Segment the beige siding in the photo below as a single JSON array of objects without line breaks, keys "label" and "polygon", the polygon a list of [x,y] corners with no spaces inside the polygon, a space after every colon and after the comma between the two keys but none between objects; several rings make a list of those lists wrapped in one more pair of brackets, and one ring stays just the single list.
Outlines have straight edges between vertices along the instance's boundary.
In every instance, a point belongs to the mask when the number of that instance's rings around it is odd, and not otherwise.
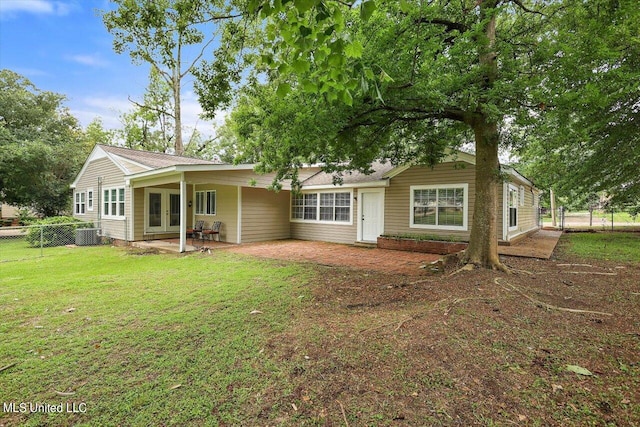
[{"label": "beige siding", "polygon": [[[125,187],[125,210],[128,214],[131,198],[129,190],[125,185],[124,174],[109,158],[100,158],[89,163],[85,169],[83,174],[79,178],[74,192],[85,192],[89,189],[93,189],[94,194],[93,201],[94,205],[92,211],[87,210],[84,215],[74,213],[74,217],[82,220],[91,221],[97,224],[99,212],[102,212],[102,193],[100,195],[98,179],[102,178],[101,188]],[[101,223],[102,232],[104,236],[123,240],[127,239],[128,221],[125,219],[114,219],[102,218]]]},{"label": "beige siding", "polygon": [[193,204],[195,209],[195,191],[207,191],[216,190],[216,215],[195,215],[195,220],[201,220],[205,221],[205,227],[210,227],[216,221],[221,221],[222,225],[220,233],[220,240],[233,243],[237,243],[238,202],[238,191],[237,187],[233,186],[207,184],[205,185],[196,185],[193,194],[194,199]]},{"label": "beige siding", "polygon": [[[307,221],[291,221],[291,237],[295,239],[318,241],[323,241],[339,243],[352,244],[357,241],[357,204],[352,198],[351,203],[352,213],[351,211],[352,224],[334,223],[336,224]],[[357,192],[354,190],[354,196],[357,196]],[[349,189],[337,190],[335,191],[344,191]]]},{"label": "beige siding", "polygon": [[242,228],[241,243],[270,240],[285,239],[291,237],[289,221],[289,215],[290,191],[285,191],[275,192],[264,189],[250,188],[242,188]]},{"label": "beige siding", "polygon": [[[187,181],[197,183],[207,183],[245,187],[266,188],[270,186],[273,182],[275,175],[274,173],[260,175],[251,170],[223,170],[221,171],[197,172],[190,172],[185,174]],[[299,179],[303,180],[318,172],[319,168],[311,168],[299,171]],[[288,182],[283,182],[283,189],[288,191],[289,187]]]},{"label": "beige siding", "polygon": [[[531,186],[514,182],[511,184],[515,186],[520,190],[522,187],[522,196],[524,196],[523,202],[518,205],[517,229],[513,230],[508,230],[508,234],[507,241],[521,234],[529,232],[538,228],[537,215],[538,210],[537,199],[532,190]],[[504,222],[500,222],[501,226]]]},{"label": "beige siding", "polygon": [[[475,172],[475,165],[465,164],[445,163],[437,165],[433,168],[417,166],[412,167],[392,178],[389,186],[386,190],[385,203],[385,234],[412,234],[435,235],[446,237],[451,236],[464,240],[469,238],[473,212],[475,192],[474,176]],[[440,185],[442,184],[468,184],[468,206],[467,231],[458,231],[414,228],[410,228],[410,187],[414,185]]]}]

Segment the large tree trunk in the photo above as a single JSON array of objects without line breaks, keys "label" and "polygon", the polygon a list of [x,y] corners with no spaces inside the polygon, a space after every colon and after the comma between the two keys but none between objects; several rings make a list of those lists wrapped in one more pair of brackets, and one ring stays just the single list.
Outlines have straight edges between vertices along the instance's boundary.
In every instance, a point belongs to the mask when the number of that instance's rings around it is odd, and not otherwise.
[{"label": "large tree trunk", "polygon": [[498,186],[501,182],[499,170],[498,147],[499,136],[497,122],[487,122],[484,117],[475,121],[473,125],[476,149],[475,186],[475,200],[471,230],[469,245],[465,254],[464,261],[481,267],[504,270],[504,266],[500,262],[497,249],[498,243],[497,230]]},{"label": "large tree trunk", "polygon": [[[482,109],[487,100],[485,96],[481,96],[476,111],[469,115],[466,121],[474,130],[476,154],[475,183],[475,201],[469,245],[464,260],[468,263],[487,268],[505,270],[499,259],[497,247],[497,232],[498,186],[501,181],[498,154],[499,135],[497,118],[489,118],[488,114]],[[490,91],[498,76],[497,56],[495,48],[496,34],[496,21],[494,10],[498,2],[494,0],[487,0],[478,3],[480,7],[480,19],[485,25],[484,32],[487,38],[478,40],[478,53],[479,63],[484,73],[481,89],[485,91]]]}]

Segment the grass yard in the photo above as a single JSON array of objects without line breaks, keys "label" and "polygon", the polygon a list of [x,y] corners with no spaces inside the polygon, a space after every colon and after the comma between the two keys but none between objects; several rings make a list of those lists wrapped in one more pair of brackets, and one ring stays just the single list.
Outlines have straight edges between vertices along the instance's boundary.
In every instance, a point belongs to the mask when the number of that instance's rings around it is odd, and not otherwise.
[{"label": "grass yard", "polygon": [[601,260],[607,260],[627,262],[640,262],[640,232],[603,232],[599,233],[572,233],[567,235],[566,239],[568,246],[567,250],[579,257]]},{"label": "grass yard", "polygon": [[[553,260],[504,257],[513,274],[482,270],[408,276],[337,267],[266,260],[221,251],[185,256],[148,254],[107,247],[66,248],[56,256],[0,264],[0,399],[3,403],[0,425],[66,425],[359,426],[640,426],[640,263],[637,256],[637,233],[565,234]],[[19,403],[70,404],[74,414],[19,413]],[[7,412],[13,402],[17,413]]]},{"label": "grass yard", "polygon": [[147,425],[152,420],[155,425],[219,424],[238,425],[256,417],[246,407],[260,408],[261,395],[273,388],[286,390],[282,369],[262,353],[268,337],[287,328],[291,321],[290,312],[305,299],[307,275],[297,266],[223,255],[199,256],[135,255],[123,250],[106,247],[69,248],[63,256],[49,256],[35,260],[0,264],[0,367],[16,363],[0,373],[1,399],[3,403],[19,403],[85,404],[86,413],[65,414],[25,414],[0,412],[0,425],[70,425],[85,422],[89,425]]}]

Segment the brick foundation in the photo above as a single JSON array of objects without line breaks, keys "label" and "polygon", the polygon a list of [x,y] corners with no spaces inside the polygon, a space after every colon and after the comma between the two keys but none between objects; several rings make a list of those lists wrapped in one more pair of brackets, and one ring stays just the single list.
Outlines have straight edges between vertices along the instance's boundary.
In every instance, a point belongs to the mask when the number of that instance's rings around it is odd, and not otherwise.
[{"label": "brick foundation", "polygon": [[469,244],[462,242],[453,242],[426,240],[407,239],[390,237],[378,237],[377,242],[377,247],[381,249],[386,249],[403,251],[429,253],[445,255],[459,252],[466,249]]}]

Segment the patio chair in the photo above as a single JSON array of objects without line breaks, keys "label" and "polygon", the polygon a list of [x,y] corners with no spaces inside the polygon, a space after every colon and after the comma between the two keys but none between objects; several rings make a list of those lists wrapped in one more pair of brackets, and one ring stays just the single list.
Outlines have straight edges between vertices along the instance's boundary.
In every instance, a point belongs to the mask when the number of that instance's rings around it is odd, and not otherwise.
[{"label": "patio chair", "polygon": [[220,233],[222,222],[220,221],[214,221],[210,229],[203,229],[201,233],[200,234],[203,241],[203,243],[206,235],[209,240],[213,240],[214,236],[216,236],[216,240],[220,242]]},{"label": "patio chair", "polygon": [[204,221],[202,220],[198,220],[193,228],[187,228],[186,232],[187,236],[192,238],[192,244],[193,246],[193,241],[197,235],[203,231],[204,225]]}]

